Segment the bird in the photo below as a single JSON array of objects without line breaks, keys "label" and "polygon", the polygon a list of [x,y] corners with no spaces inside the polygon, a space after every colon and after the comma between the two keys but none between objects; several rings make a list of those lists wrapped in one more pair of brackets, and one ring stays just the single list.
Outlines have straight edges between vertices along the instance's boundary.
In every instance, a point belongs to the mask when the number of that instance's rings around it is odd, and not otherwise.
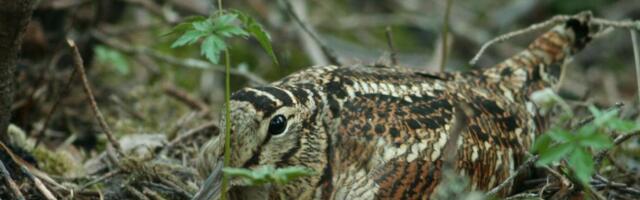
[{"label": "bird", "polygon": [[[469,178],[471,189],[485,191],[493,188],[514,174],[515,168],[522,164],[536,136],[542,133],[549,118],[538,111],[539,107],[529,97],[536,91],[556,86],[564,65],[591,40],[593,29],[590,25],[588,15],[576,15],[539,36],[526,49],[491,67],[461,72],[430,73],[405,67],[368,64],[314,66],[292,74],[265,86],[242,88],[230,96],[231,119],[230,158],[229,167],[255,168],[267,165],[278,167],[302,166],[315,171],[313,175],[301,177],[285,185],[272,185],[253,186],[232,180],[228,191],[220,191],[220,183],[225,136],[221,134],[212,138],[202,148],[198,156],[197,168],[202,177],[209,177],[198,193],[202,199],[216,198],[221,193],[227,193],[231,199],[277,199],[283,197],[287,199],[429,199],[443,179],[443,171],[448,167]],[[517,183],[512,183],[498,192],[500,196],[508,195]],[[447,165],[446,156],[453,156],[452,165]],[[453,151],[445,149],[451,144]]]}]

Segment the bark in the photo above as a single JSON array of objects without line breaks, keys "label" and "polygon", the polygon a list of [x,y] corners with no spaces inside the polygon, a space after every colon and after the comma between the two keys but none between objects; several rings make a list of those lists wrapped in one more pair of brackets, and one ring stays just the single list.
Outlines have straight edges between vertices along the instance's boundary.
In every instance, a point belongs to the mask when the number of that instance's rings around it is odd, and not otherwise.
[{"label": "bark", "polygon": [[14,73],[23,33],[30,19],[37,0],[0,0],[0,140],[4,142],[8,142],[7,130],[11,116],[11,109],[14,93]]}]

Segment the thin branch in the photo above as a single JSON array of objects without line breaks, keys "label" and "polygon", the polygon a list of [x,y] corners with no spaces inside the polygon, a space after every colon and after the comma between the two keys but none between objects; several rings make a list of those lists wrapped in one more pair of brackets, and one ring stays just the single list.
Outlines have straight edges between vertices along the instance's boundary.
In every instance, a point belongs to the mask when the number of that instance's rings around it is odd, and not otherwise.
[{"label": "thin branch", "polygon": [[196,110],[200,112],[208,112],[209,108],[208,108],[207,104],[200,100],[191,96],[186,92],[175,87],[175,86],[169,84],[165,84],[163,88],[164,93],[168,95],[185,104],[192,109]]},{"label": "thin branch", "polygon": [[[480,57],[488,47],[496,43],[502,42],[510,39],[517,36],[537,30],[541,29],[567,21],[577,16],[586,15],[592,15],[589,11],[585,11],[572,16],[564,15],[557,15],[550,19],[543,22],[534,24],[524,29],[517,30],[500,36],[493,39],[488,42],[484,43],[483,45],[476,55],[471,59],[470,64],[475,65]],[[640,30],[640,21],[627,20],[621,21],[617,21],[598,18],[590,18],[589,24],[596,25],[604,27],[623,28],[625,29]]]},{"label": "thin branch", "polygon": [[161,152],[163,152],[160,154],[164,154],[167,152],[176,145],[183,141],[184,140],[191,137],[196,134],[202,131],[203,130],[215,127],[219,123],[216,121],[211,121],[197,127],[187,131],[187,132],[178,136],[167,144]]},{"label": "thin branch", "polygon": [[460,103],[455,106],[454,113],[454,121],[452,125],[448,139],[443,148],[442,153],[443,151],[442,159],[446,168],[456,169],[456,158],[458,149],[457,144],[460,137],[462,137],[463,131],[468,125],[469,116],[473,115],[471,108],[466,103]]},{"label": "thin branch", "polygon": [[397,52],[395,49],[394,45],[392,32],[391,27],[387,26],[385,30],[387,42],[390,52],[391,65],[396,66],[398,63],[397,56]]},{"label": "thin branch", "polygon": [[106,173],[99,177],[81,186],[76,190],[81,191],[87,188],[104,180],[117,174],[121,172],[121,170],[120,169],[116,169]]},{"label": "thin branch", "polygon": [[77,72],[77,68],[74,68],[65,85],[64,89],[60,92],[53,105],[51,109],[48,113],[42,126],[40,129],[34,136],[36,139],[35,145],[34,145],[33,149],[37,148],[41,141],[44,136],[45,131],[51,119],[51,118],[57,109],[58,106],[62,100],[62,97],[65,96],[70,89],[71,84]]},{"label": "thin branch", "polygon": [[493,188],[488,192],[485,194],[488,196],[492,196],[496,195],[499,191],[506,187],[520,174],[538,160],[539,156],[535,155],[536,156],[532,156],[517,168],[515,172],[513,173],[505,180],[497,186]]},{"label": "thin branch", "polygon": [[633,50],[634,54],[634,58],[636,71],[636,75],[638,90],[639,102],[640,100],[640,50],[638,49],[637,32],[636,30],[630,30],[631,37]]},{"label": "thin branch", "polygon": [[28,167],[22,166],[20,166],[20,168],[24,174],[26,174],[34,183],[36,187],[42,194],[47,200],[57,200],[57,199],[51,192],[42,182],[40,179],[31,174],[27,168]]},{"label": "thin branch", "polygon": [[448,50],[448,37],[449,21],[451,6],[453,0],[446,0],[445,16],[444,17],[442,33],[442,43],[440,63],[440,67],[439,72],[444,72],[446,65]]},{"label": "thin branch", "polygon": [[14,194],[14,197],[17,199],[21,200],[25,200],[25,198],[21,192],[18,186],[14,181],[11,176],[9,172],[2,161],[1,159],[0,161],[0,169],[2,172],[3,178],[7,184]]},{"label": "thin branch", "polygon": [[141,192],[135,188],[129,185],[124,188],[131,194],[137,197],[137,199],[144,200],[151,200]]},{"label": "thin branch", "polygon": [[591,21],[592,24],[601,25],[601,26],[618,28],[631,29],[640,30],[640,21],[636,20],[627,20],[617,21],[604,19],[598,18],[592,18]]},{"label": "thin branch", "polygon": [[314,32],[308,27],[306,25],[299,17],[295,12],[289,0],[280,0],[284,3],[285,9],[298,25],[319,45],[322,51],[328,59],[330,63],[331,64],[336,65],[340,65],[339,59],[338,58],[334,50],[330,48],[323,42],[319,38],[315,32]]},{"label": "thin branch", "polygon": [[[613,144],[615,146],[619,145],[625,141],[635,136],[640,135],[640,131],[636,131],[631,133],[625,134],[620,135],[614,139]],[[609,151],[610,150],[604,150],[600,152],[595,156],[595,167],[597,170],[600,166],[604,157]]]},{"label": "thin branch", "polygon": [[88,97],[90,105],[95,116],[110,142],[114,147],[120,155],[124,155],[120,145],[113,135],[103,116],[96,103],[95,98],[91,89],[85,72],[82,58],[76,45],[74,41],[70,39],[67,39],[67,43],[70,48],[72,52],[73,60],[74,65],[79,74],[83,84],[83,88],[85,92]]},{"label": "thin branch", "polygon": [[473,58],[470,62],[471,65],[475,65],[486,49],[492,45],[496,43],[504,42],[505,41],[517,36],[541,29],[569,20],[572,16],[563,15],[559,15],[543,22],[534,24],[526,28],[510,32],[499,36],[483,44],[481,48]]}]

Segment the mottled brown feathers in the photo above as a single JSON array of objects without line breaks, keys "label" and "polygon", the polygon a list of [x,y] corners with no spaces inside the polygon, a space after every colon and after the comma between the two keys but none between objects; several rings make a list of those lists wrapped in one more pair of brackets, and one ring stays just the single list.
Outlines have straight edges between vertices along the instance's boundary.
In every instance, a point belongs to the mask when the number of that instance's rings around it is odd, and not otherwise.
[{"label": "mottled brown feathers", "polygon": [[[232,95],[232,167],[252,167],[269,164],[279,167],[299,165],[314,169],[318,175],[301,178],[288,185],[255,188],[233,195],[238,198],[277,197],[280,193],[291,199],[427,199],[441,180],[443,149],[449,139],[458,105],[465,104],[470,111],[457,142],[456,166],[458,171],[470,178],[472,190],[488,190],[505,180],[524,160],[526,152],[544,122],[529,97],[532,92],[555,84],[563,62],[588,42],[590,30],[585,21],[571,20],[565,24],[555,27],[532,42],[526,50],[491,68],[458,73],[445,73],[432,75],[402,67],[372,67],[363,65],[343,66],[317,66],[292,74],[269,86],[243,89]],[[203,149],[200,171],[207,176],[221,155],[221,139],[216,138]],[[274,135],[267,132],[270,120],[279,114],[287,118],[287,128],[284,133]],[[512,190],[508,186],[501,194],[508,194]],[[233,182],[239,188],[240,182]],[[237,188],[230,192],[239,192]]]}]

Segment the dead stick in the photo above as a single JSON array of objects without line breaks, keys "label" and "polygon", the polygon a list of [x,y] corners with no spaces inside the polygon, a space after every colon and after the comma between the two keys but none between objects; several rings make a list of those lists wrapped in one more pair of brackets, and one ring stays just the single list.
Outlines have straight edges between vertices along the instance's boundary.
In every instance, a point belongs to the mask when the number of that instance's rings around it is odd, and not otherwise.
[{"label": "dead stick", "polygon": [[135,188],[129,185],[130,186],[126,186],[125,189],[131,194],[135,196],[139,199],[144,200],[151,200],[147,197],[141,192]]},{"label": "dead stick", "polygon": [[334,65],[340,65],[339,59],[335,53],[335,51],[324,44],[319,38],[315,32],[314,32],[308,27],[306,25],[299,17],[295,12],[293,9],[293,7],[289,1],[290,0],[282,0],[285,6],[285,9],[298,25],[318,44],[325,55],[329,60],[330,63]]},{"label": "dead stick", "polygon": [[185,133],[178,136],[166,145],[163,150],[161,154],[167,153],[167,151],[168,151],[176,145],[187,138],[191,137],[197,133],[201,131],[209,128],[216,127],[217,122],[215,121],[211,121],[193,129],[189,130]]},{"label": "dead stick", "polygon": [[[638,93],[639,98],[640,96],[640,49],[639,51],[638,46],[636,30],[630,30],[631,37],[633,50],[634,54],[634,57],[636,72],[637,86],[639,91]],[[640,102],[640,97],[639,100]]]},{"label": "dead stick", "polygon": [[163,88],[164,93],[174,98],[183,103],[184,103],[192,109],[202,112],[205,112],[209,110],[207,104],[203,102],[198,99],[191,96],[186,92],[175,87],[171,85],[164,85]]},{"label": "dead stick", "polygon": [[3,177],[7,184],[14,194],[14,197],[20,200],[24,200],[25,198],[21,192],[19,188],[12,178],[9,172],[6,168],[1,159],[0,161],[0,170],[2,171]]},{"label": "dead stick", "polygon": [[441,58],[440,63],[440,67],[439,72],[444,72],[446,66],[448,50],[448,39],[450,11],[451,9],[452,0],[446,0],[445,17],[444,15],[442,34]]},{"label": "dead stick", "polygon": [[22,166],[20,166],[20,168],[24,174],[25,173],[34,183],[34,184],[36,187],[42,194],[47,200],[57,200],[57,199],[51,192],[42,182],[40,179],[31,174],[27,168],[28,167]]},{"label": "dead stick", "polygon": [[394,65],[394,66],[398,64],[397,55],[397,53],[394,46],[393,37],[391,27],[387,26],[385,31],[386,33],[387,43],[390,50],[390,56],[392,65]]},{"label": "dead stick", "polygon": [[71,74],[68,79],[67,83],[65,85],[64,89],[60,92],[58,97],[56,99],[51,109],[48,113],[42,126],[35,136],[36,140],[35,144],[33,148],[35,149],[39,144],[44,136],[44,133],[49,123],[52,116],[55,112],[62,99],[63,96],[68,92],[75,76],[77,72],[76,68],[74,68]]},{"label": "dead stick", "polygon": [[488,192],[485,194],[488,196],[492,196],[496,195],[499,191],[506,187],[511,182],[521,173],[536,161],[538,160],[538,155],[534,155],[536,156],[532,156],[516,169],[517,170],[513,173],[505,180],[497,186],[492,189]]},{"label": "dead stick", "polygon": [[483,44],[481,48],[473,58],[470,62],[471,65],[475,65],[486,49],[493,44],[505,41],[517,36],[527,33],[554,25],[568,20],[570,16],[563,15],[559,15],[552,18],[543,22],[534,24],[526,28],[514,31],[497,37]]},{"label": "dead stick", "polygon": [[74,65],[79,74],[83,84],[83,88],[85,92],[88,97],[90,105],[95,116],[106,135],[108,140],[109,140],[111,145],[113,145],[116,150],[120,155],[124,155],[120,145],[113,135],[103,116],[96,103],[95,98],[91,89],[84,69],[82,57],[81,57],[78,49],[74,41],[70,39],[67,39],[67,45],[71,48],[73,57]]},{"label": "dead stick", "polygon": [[[614,146],[616,146],[629,139],[634,136],[640,135],[640,131],[636,131],[631,133],[625,134],[620,135],[614,139]],[[609,151],[607,150],[603,150],[596,155],[595,160],[595,169],[598,169],[600,166],[604,157]]]}]

